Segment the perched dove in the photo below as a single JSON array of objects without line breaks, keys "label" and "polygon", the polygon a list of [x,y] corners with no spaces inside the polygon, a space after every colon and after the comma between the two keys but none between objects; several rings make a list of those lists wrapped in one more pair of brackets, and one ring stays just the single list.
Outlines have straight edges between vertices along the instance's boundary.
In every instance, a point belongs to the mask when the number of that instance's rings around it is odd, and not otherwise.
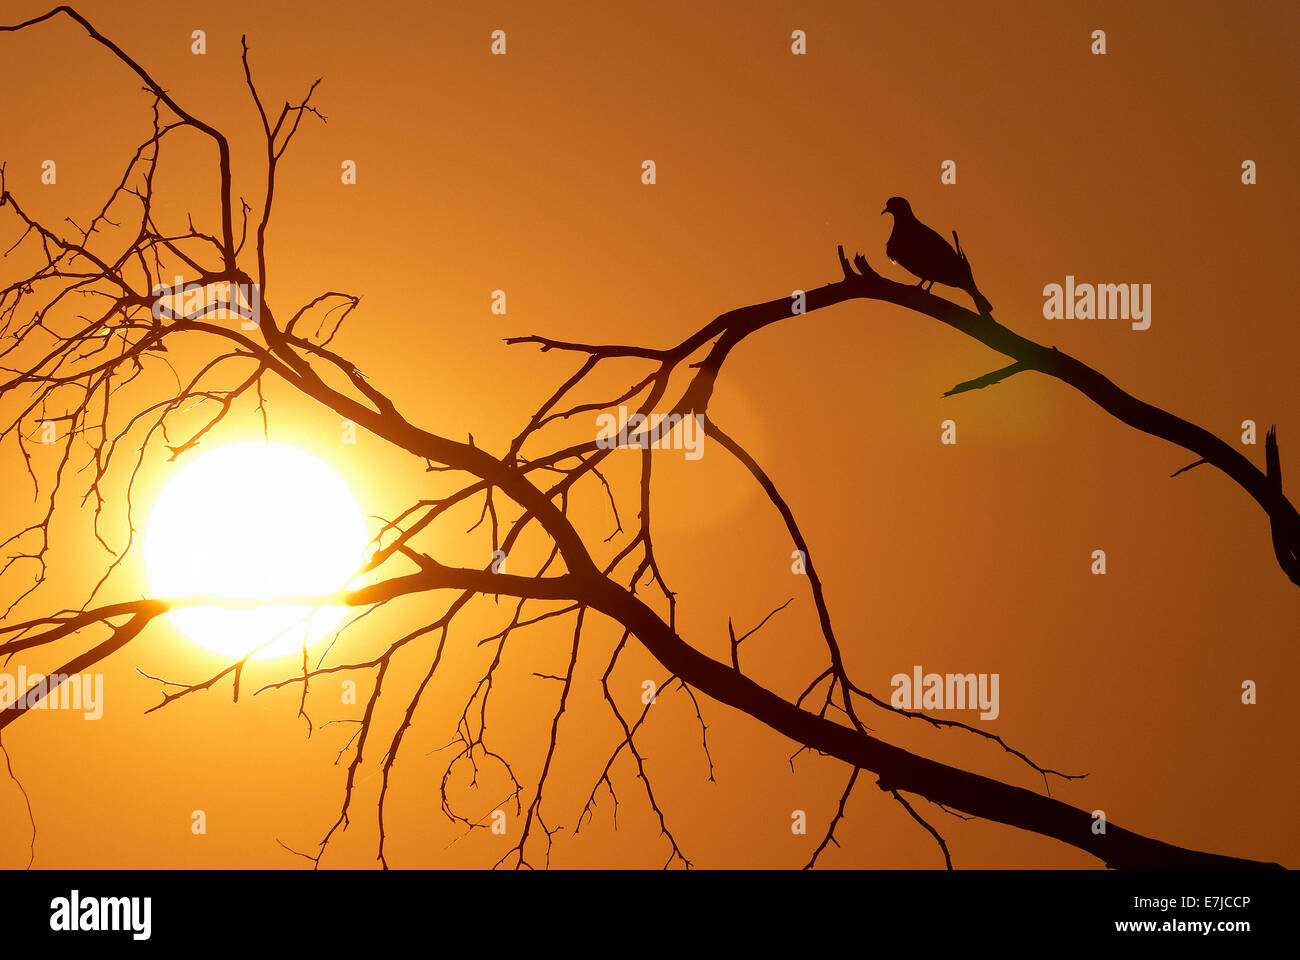
[{"label": "perched dove", "polygon": [[980,313],[987,316],[992,314],[992,306],[976,287],[971,268],[954,231],[955,249],[939,234],[916,218],[907,200],[900,197],[891,197],[882,212],[894,215],[894,226],[886,246],[886,253],[890,259],[921,279],[920,286],[937,282],[964,290],[972,297]]}]

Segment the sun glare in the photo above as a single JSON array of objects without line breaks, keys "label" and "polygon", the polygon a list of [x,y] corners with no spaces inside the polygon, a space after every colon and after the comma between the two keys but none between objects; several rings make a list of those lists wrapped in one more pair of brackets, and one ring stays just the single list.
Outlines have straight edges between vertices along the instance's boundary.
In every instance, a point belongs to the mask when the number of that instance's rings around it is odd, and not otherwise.
[{"label": "sun glare", "polygon": [[[340,476],[319,459],[294,447],[261,441],[233,443],[202,454],[180,468],[160,494],[149,518],[143,546],[146,575],[155,597],[200,596],[245,599],[329,594],[347,585],[361,564],[367,537],[365,518],[354,496]],[[171,611],[172,623],[198,644],[232,658],[254,651],[255,660],[291,654],[326,637],[347,614],[346,606],[275,605],[250,609],[199,607]]]}]

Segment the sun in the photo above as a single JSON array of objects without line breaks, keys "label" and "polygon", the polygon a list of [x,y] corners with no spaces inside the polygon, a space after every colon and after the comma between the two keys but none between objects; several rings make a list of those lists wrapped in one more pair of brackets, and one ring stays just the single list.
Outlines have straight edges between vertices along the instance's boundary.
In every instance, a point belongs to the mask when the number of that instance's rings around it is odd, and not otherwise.
[{"label": "sun", "polygon": [[[333,593],[350,583],[361,565],[368,540],[365,517],[347,484],[330,466],[306,452],[283,443],[237,442],[206,452],[180,467],[159,495],[149,517],[143,544],[144,565],[150,588],[157,597],[201,596],[240,599],[307,596]],[[297,653],[327,636],[349,611],[343,606],[274,605],[241,609],[198,607],[174,610],[167,615],[180,630],[198,644],[229,657],[262,659]]]}]

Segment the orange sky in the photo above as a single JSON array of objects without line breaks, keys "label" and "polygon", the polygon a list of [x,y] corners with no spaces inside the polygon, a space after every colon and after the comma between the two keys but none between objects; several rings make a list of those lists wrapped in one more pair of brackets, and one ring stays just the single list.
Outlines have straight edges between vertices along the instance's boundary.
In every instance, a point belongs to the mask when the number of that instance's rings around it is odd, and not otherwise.
[{"label": "orange sky", "polygon": [[[902,280],[885,256],[884,199],[901,194],[941,234],[956,229],[1001,323],[1090,363],[1130,392],[1237,443],[1246,420],[1278,429],[1285,477],[1300,461],[1294,374],[1299,339],[1288,294],[1298,201],[1292,4],[898,4],[369,4],[123,3],[88,0],[77,7],[194,112],[234,140],[236,193],[261,197],[261,134],[239,68],[239,33],[247,33],[258,87],[276,105],[324,75],[316,99],[328,123],[307,122],[284,162],[268,254],[280,313],[327,289],[363,295],[338,346],[417,423],[501,453],[542,399],[575,369],[572,358],[500,343],[515,334],[668,347],[724,311],[837,279],[836,243]],[[1168,479],[1194,457],[1119,423],[1062,384],[1034,374],[944,400],[943,391],[1007,362],[952,330],[887,304],[851,302],[767,328],[744,343],[722,372],[712,415],[757,455],[795,510],[816,557],[850,669],[878,695],[910,668],[1001,674],[1001,715],[987,727],[1047,766],[1089,774],[1054,795],[1169,843],[1296,865],[1297,707],[1283,679],[1296,671],[1297,593],[1273,560],[1265,516],[1241,489],[1209,467]],[[136,671],[199,680],[221,663],[160,622],[105,664],[105,718],[53,712],[23,718],[3,736],[37,816],[36,867],[300,866],[275,840],[307,850],[329,829],[341,801],[343,724],[306,736],[292,690],[232,702],[228,683],[147,716],[159,689]],[[725,659],[728,615],[744,630],[792,595],[795,602],[745,645],[751,673],[793,698],[826,662],[806,581],[792,576],[781,520],[739,468],[714,447],[696,464],[671,455],[656,459],[656,552],[680,595],[678,627],[698,648]],[[660,804],[685,852],[700,866],[803,866],[848,776],[838,761],[792,754],[791,743],[732,709],[701,701],[718,782],[711,784],[690,700],[664,693],[642,743]],[[0,151],[10,189],[40,218],[92,216],[149,127],[149,102],[130,73],[66,21],[0,37]],[[597,682],[617,633],[607,623],[594,629],[548,794],[557,866],[659,866],[669,853],[629,766],[619,766],[619,829],[611,830],[608,800],[576,838],[569,831],[617,736]],[[401,866],[490,866],[511,838],[462,834],[438,812],[441,755],[501,613],[484,600],[460,634],[455,662],[418,712],[389,797],[390,864]],[[371,437],[341,445],[337,419],[278,388],[270,393],[273,438],[309,449],[340,471],[370,513],[391,516],[441,481]],[[533,778],[556,691],[530,674],[563,668],[569,625],[536,628],[512,645],[493,724]],[[854,794],[826,866],[941,867],[934,841],[868,781]],[[1077,849],[999,825],[961,822],[929,807],[959,866],[1097,866]],[[1152,328],[1137,333],[1121,320],[1043,320],[1042,288],[1071,274],[1085,281],[1152,284]],[[877,716],[881,736],[938,758],[1036,789],[1040,778],[985,742]],[[78,602],[107,562],[71,508],[46,592],[19,609],[30,616]],[[211,153],[193,137],[162,184],[161,215],[213,218]],[[374,768],[364,771],[353,827],[325,862],[338,867],[374,864]],[[0,446],[3,534],[31,521],[30,484],[16,447]],[[408,600],[351,637],[357,653],[378,650],[433,609],[428,597]],[[28,831],[20,793],[0,784],[0,865],[24,866]],[[614,675],[630,711],[657,666],[637,650]],[[134,598],[146,590],[137,557],[111,582],[103,600]],[[247,404],[205,445],[258,435],[261,423]],[[507,791],[493,781],[459,793],[465,811],[487,814]],[[446,527],[448,563],[478,559],[463,531],[477,511]],[[137,492],[142,518],[172,468],[153,457]],[[323,684],[312,700],[316,720],[357,715]],[[610,523],[593,494],[583,529],[598,542]],[[418,652],[394,665],[412,690],[425,665]],[[10,0],[6,23],[43,13],[45,4]],[[272,664],[251,669],[247,690],[292,668]],[[809,811],[809,836],[791,835],[791,810]],[[940,446],[939,423],[956,419],[959,443]],[[489,55],[489,34],[507,30],[508,55]],[[58,186],[39,184],[40,163],[58,161]],[[491,290],[507,290],[507,316],[489,313]],[[1107,31],[1107,56],[1088,53],[1093,29]],[[794,28],[808,32],[808,55],[790,55]],[[1245,679],[1259,682],[1259,704],[1240,705]],[[940,163],[956,160],[957,185],[940,185]],[[1258,185],[1239,182],[1244,159],[1258,162]],[[1088,573],[1096,548],[1107,551],[1107,576]],[[195,28],[207,30],[208,54],[189,53]],[[207,811],[208,835],[190,834],[194,809]],[[639,182],[644,159],[657,162],[657,184]],[[0,210],[3,247],[18,236]],[[338,182],[350,158],[359,183]]]}]

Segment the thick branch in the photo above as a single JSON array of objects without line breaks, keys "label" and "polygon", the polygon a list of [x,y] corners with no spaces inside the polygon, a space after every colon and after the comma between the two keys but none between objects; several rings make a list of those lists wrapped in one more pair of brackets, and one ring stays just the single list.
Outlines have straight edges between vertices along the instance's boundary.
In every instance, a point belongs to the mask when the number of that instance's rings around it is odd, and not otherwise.
[{"label": "thick branch", "polygon": [[1277,868],[1281,865],[1191,850],[1146,837],[1108,822],[1105,834],[1093,833],[1093,815],[1053,798],[925,758],[802,710],[727,665],[712,659],[684,642],[635,596],[603,579],[589,584],[592,606],[628,626],[660,663],[694,688],[755,718],[797,742],[877,774],[881,789],[914,794],[975,816],[1049,836],[1094,855],[1113,868],[1162,869],[1212,869]]}]

